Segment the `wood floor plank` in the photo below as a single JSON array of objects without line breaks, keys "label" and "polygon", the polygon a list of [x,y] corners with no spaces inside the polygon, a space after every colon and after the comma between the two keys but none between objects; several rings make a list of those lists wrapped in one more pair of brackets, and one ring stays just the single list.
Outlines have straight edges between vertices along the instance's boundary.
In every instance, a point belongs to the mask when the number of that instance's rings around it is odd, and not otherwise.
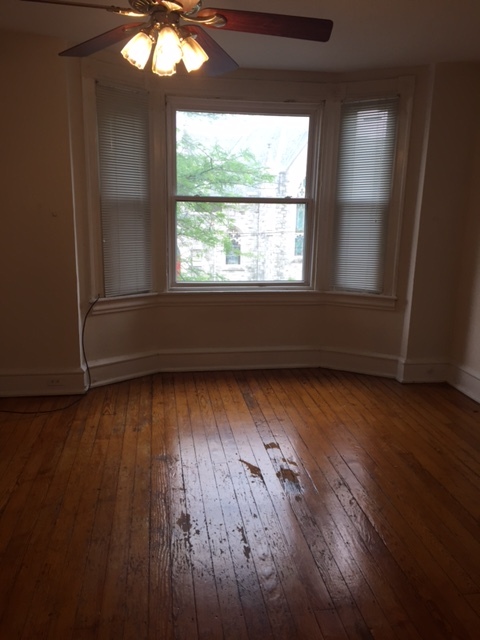
[{"label": "wood floor plank", "polygon": [[110,541],[102,600],[98,604],[101,611],[97,637],[102,639],[122,638],[124,633],[127,602],[127,581],[129,557],[130,532],[134,491],[136,453],[137,449],[137,421],[139,412],[140,393],[141,381],[135,380],[128,385],[128,396],[123,433],[117,484],[116,488],[113,518],[112,534]]},{"label": "wood floor plank", "polygon": [[[77,511],[82,500],[86,479],[92,471],[91,458],[95,448],[95,437],[101,413],[102,401],[105,389],[97,389],[92,395],[92,400],[88,406],[85,404],[85,427],[78,445],[62,499],[62,517],[58,517],[51,533],[42,571],[41,580],[36,586],[31,605],[32,614],[27,616],[22,638],[30,638],[36,633],[41,637],[48,637],[49,630],[56,620],[62,606],[62,601],[69,593],[70,584],[76,580],[74,570],[68,583],[66,579],[67,574],[65,567],[78,551],[73,551],[73,557],[69,554],[75,544],[78,530],[75,525],[80,522],[81,536],[84,530],[84,523],[77,519]],[[63,608],[62,613],[67,611]]]},{"label": "wood floor plank", "polygon": [[[82,486],[75,514],[75,518],[62,569],[61,586],[54,601],[55,614],[51,618],[47,637],[54,640],[59,637],[68,638],[72,637],[74,633],[76,613],[84,581],[88,556],[86,550],[89,549],[99,503],[99,493],[102,483],[108,450],[109,432],[111,425],[110,415],[105,416],[105,409],[103,405],[101,414],[98,418],[94,441],[90,453],[89,459],[82,464],[82,475],[87,476],[88,481],[83,477],[75,477],[75,482]],[[68,582],[64,581],[64,575],[70,576]]]},{"label": "wood floor plank", "polygon": [[[371,452],[376,461],[371,464],[369,474],[379,482],[392,481],[379,467],[383,461],[386,465],[397,465],[404,461],[409,461],[405,466],[406,473],[399,479],[395,479],[394,496],[397,507],[417,534],[434,553],[439,562],[446,570],[460,591],[464,593],[471,593],[479,591],[480,587],[472,576],[480,574],[480,540],[472,535],[469,530],[459,526],[458,521],[450,517],[444,503],[445,494],[444,485],[441,486],[428,477],[419,458],[422,449],[417,446],[414,459],[408,452],[408,448],[400,449],[387,438],[387,442]],[[421,484],[425,484],[425,490],[418,492],[417,499],[413,503],[409,497]],[[377,419],[384,419],[385,415],[381,406],[375,405]],[[396,418],[393,423],[399,435],[405,430]],[[454,543],[460,536],[465,543],[460,547]],[[359,433],[367,433],[369,429],[362,427]],[[354,393],[358,387],[356,382],[352,381]],[[414,446],[410,436],[408,446]],[[360,395],[361,400],[365,402],[365,395]],[[438,500],[431,499],[438,494]]]},{"label": "wood floor plank", "polygon": [[[273,557],[281,559],[276,564],[279,580],[278,588],[285,600],[282,611],[278,611],[278,621],[272,617],[272,625],[275,634],[285,633],[285,613],[289,608],[295,630],[287,632],[310,637],[321,637],[321,633],[309,602],[308,594],[304,593],[304,584],[292,556],[293,549],[305,543],[303,537],[292,516],[277,476],[251,415],[233,376],[227,376],[222,395],[224,402],[228,399],[228,407],[232,407],[230,420],[244,470],[253,476],[253,484],[256,488],[253,497],[257,504],[264,531],[264,536],[273,552]],[[326,609],[330,601],[325,586],[322,584]]]},{"label": "wood floor plank", "polygon": [[185,381],[188,406],[192,428],[192,434],[203,501],[205,511],[207,531],[222,625],[222,637],[226,639],[242,640],[248,637],[237,582],[236,575],[230,549],[229,529],[232,522],[224,519],[224,511],[221,504],[228,504],[232,498],[217,482],[209,445],[206,435],[205,422],[210,415],[206,407],[208,400],[205,393],[192,377],[188,376]]},{"label": "wood floor plank", "polygon": [[113,528],[114,512],[125,424],[128,395],[128,382],[112,386],[112,390],[116,391],[115,404],[108,410],[106,406],[102,420],[104,426],[98,430],[97,436],[109,439],[104,464],[101,484],[98,490],[93,527],[86,555],[85,570],[83,576],[82,586],[78,598],[73,636],[77,640],[84,640],[96,636],[100,623],[100,606],[104,593],[107,565],[111,539],[114,534]]},{"label": "wood floor plank", "polygon": [[[318,369],[160,374],[93,389],[82,398],[0,399],[0,636],[1,640],[196,640],[324,640],[477,640],[480,626],[480,406],[446,385],[404,385],[382,378]],[[26,414],[1,413],[2,408]]]},{"label": "wood floor plank", "polygon": [[129,531],[130,535],[129,544],[125,610],[126,616],[123,635],[125,640],[136,640],[140,637],[147,637],[149,622],[149,599],[145,591],[145,586],[149,581],[150,553],[149,543],[150,539],[150,531],[151,443],[152,413],[152,383],[151,378],[141,380],[138,405],[138,412],[134,419],[136,438],[132,503]]},{"label": "wood floor plank", "polygon": [[[36,610],[36,605],[46,601],[51,589],[50,575],[54,562],[54,551],[52,547],[52,540],[61,520],[60,513],[66,503],[65,499],[73,465],[77,457],[80,444],[85,432],[85,420],[90,409],[93,405],[92,398],[88,398],[74,409],[52,413],[46,423],[43,444],[40,448],[43,452],[46,467],[52,474],[45,483],[40,482],[40,486],[47,490],[40,496],[40,502],[29,511],[24,510],[16,535],[6,551],[6,556],[17,565],[17,573],[14,582],[9,584],[9,590],[4,617],[6,629],[6,637],[19,638],[30,620],[37,630],[48,629],[49,620],[45,605]],[[58,445],[58,437],[64,442],[63,447]],[[53,451],[61,452],[59,456],[52,455]],[[64,546],[57,554],[65,550]]]},{"label": "wood floor plank", "polygon": [[170,441],[171,431],[167,425],[165,393],[163,376],[157,375],[153,377],[152,396],[151,455],[150,550],[149,591],[149,623],[148,638],[152,640],[171,640],[174,636],[173,613],[172,566],[171,551],[172,547],[171,518],[171,505],[172,497],[170,477],[177,472]]},{"label": "wood floor plank", "polygon": [[197,617],[197,606],[195,595],[189,540],[190,521],[186,517],[187,512],[186,501],[186,491],[183,472],[180,439],[177,414],[175,387],[175,380],[173,376],[166,376],[164,384],[165,394],[165,416],[171,453],[175,466],[170,479],[171,492],[170,519],[169,525],[171,532],[172,597],[174,628],[174,637],[187,640],[198,638]]},{"label": "wood floor plank", "polygon": [[[329,551],[323,535],[320,533],[312,513],[305,509],[305,486],[310,480],[302,464],[301,459],[288,437],[284,429],[285,414],[279,410],[275,397],[274,401],[277,411],[273,410],[272,391],[265,377],[259,383],[258,375],[250,376],[243,374],[236,374],[240,381],[241,387],[264,445],[294,514],[299,523],[304,537],[311,554],[295,554],[306,590],[306,597],[311,602],[322,633],[326,637],[346,638],[347,634],[339,618],[328,587],[335,591],[329,584],[333,575],[337,574],[338,586],[347,594],[348,589]],[[318,570],[318,565],[326,565],[328,560],[329,570],[322,574],[329,577],[324,581]]]},{"label": "wood floor plank", "polygon": [[[438,565],[437,560],[406,524],[401,515],[384,496],[383,487],[378,487],[374,494],[376,499],[372,501],[372,483],[367,484],[368,492],[348,466],[340,463],[342,476],[350,488],[355,488],[355,496],[359,509],[359,516],[365,518],[365,514],[377,526],[383,525],[381,529],[383,539],[389,543],[391,551],[404,571],[408,570],[410,580],[415,583],[428,608],[432,609],[432,602],[437,603],[432,612],[436,621],[441,623],[444,628],[443,633],[451,634],[456,630],[461,630],[466,620],[471,621],[467,624],[476,624],[475,618],[463,599],[456,592],[447,576]],[[360,416],[354,412],[347,403],[347,414],[354,414],[353,420],[360,420]],[[353,506],[349,496],[344,499],[345,508],[350,510]],[[336,392],[342,397],[344,392],[341,385],[335,385]],[[442,613],[446,607],[451,615],[447,618]],[[422,579],[422,575],[430,575],[430,580]],[[330,402],[338,403],[338,397]],[[343,493],[339,489],[338,496]],[[382,511],[378,510],[381,503]],[[343,408],[336,411],[341,412]]]},{"label": "wood floor plank", "polygon": [[[362,540],[340,502],[336,500],[335,491],[321,512],[314,507],[320,504],[317,496],[310,496],[309,492],[305,492],[304,497],[318,520],[320,529],[325,537],[326,544],[346,586],[345,590],[336,588],[334,592],[337,603],[345,599],[345,593],[349,594],[361,614],[360,619],[356,611],[344,606],[338,609],[344,614],[349,614],[344,623],[349,634],[357,633],[362,624],[364,628],[364,634],[374,632],[385,637],[392,633],[379,601],[384,604],[387,591],[383,589],[372,589],[370,583],[374,578],[374,565],[363,548]],[[308,438],[308,449],[302,453],[305,462],[310,450],[317,464],[310,460],[308,468],[319,495],[328,495],[343,485],[336,463],[338,455],[336,447],[342,448],[342,441],[330,441],[325,434],[328,430],[328,424],[315,407],[313,412],[309,412],[305,400],[304,391],[293,376],[289,376],[287,380],[280,380],[281,385],[270,379],[280,401],[287,409],[286,413],[294,426],[295,432],[302,433],[305,424],[310,427],[308,433],[304,437],[304,442]],[[293,391],[295,400],[291,402],[285,392],[287,387]],[[399,615],[397,610],[397,618],[405,630],[405,615]],[[330,563],[325,575],[335,575],[335,570]],[[389,583],[383,580],[382,587]],[[354,501],[354,496],[350,494],[350,500]]]},{"label": "wood floor plank", "polygon": [[182,529],[189,552],[192,570],[197,611],[198,638],[211,638],[212,640],[223,637],[223,628],[213,562],[213,552],[211,544],[214,534],[210,529],[208,519],[209,514],[205,508],[200,471],[201,463],[200,458],[209,452],[196,450],[193,431],[197,429],[188,401],[189,389],[189,377],[175,376],[175,393],[182,469],[185,489],[185,509],[175,524]]},{"label": "wood floor plank", "polygon": [[240,458],[224,406],[221,392],[217,386],[218,374],[206,374],[201,377],[199,385],[208,396],[208,403],[203,403],[203,415],[207,414],[210,419],[205,419],[204,424],[208,438],[210,454],[218,485],[223,490],[222,508],[228,529],[229,546],[235,569],[235,576],[248,633],[250,638],[273,638],[262,587],[263,581],[262,572],[268,561],[268,557],[250,546],[248,537],[257,535],[258,527],[258,514],[249,492],[250,488],[244,478],[243,471],[237,463]]}]

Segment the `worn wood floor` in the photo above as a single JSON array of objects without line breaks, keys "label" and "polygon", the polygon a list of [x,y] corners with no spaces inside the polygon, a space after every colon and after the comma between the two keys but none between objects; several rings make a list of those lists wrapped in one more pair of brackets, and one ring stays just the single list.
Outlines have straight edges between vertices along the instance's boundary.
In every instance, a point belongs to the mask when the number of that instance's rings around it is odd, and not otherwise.
[{"label": "worn wood floor", "polygon": [[[321,370],[162,374],[92,390],[73,406],[59,412],[26,414],[0,413],[0,640],[185,639],[355,639],[478,640],[480,636],[480,406],[446,385],[403,386],[391,380]],[[0,399],[0,409],[37,412],[63,407],[69,398]]]}]

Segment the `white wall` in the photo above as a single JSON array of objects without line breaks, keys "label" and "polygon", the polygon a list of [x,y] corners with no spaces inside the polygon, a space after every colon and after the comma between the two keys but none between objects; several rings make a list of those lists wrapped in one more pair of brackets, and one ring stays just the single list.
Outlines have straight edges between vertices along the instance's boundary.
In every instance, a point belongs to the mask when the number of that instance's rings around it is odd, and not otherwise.
[{"label": "white wall", "polygon": [[418,194],[418,223],[414,237],[409,292],[405,317],[402,368],[404,379],[412,381],[425,381],[442,377],[455,384],[460,381],[461,373],[458,368],[467,367],[472,376],[480,374],[480,362],[475,336],[478,323],[478,309],[475,323],[475,310],[478,305],[478,285],[475,292],[474,277],[480,237],[478,233],[478,209],[474,203],[478,188],[474,173],[475,144],[478,152],[480,65],[444,63],[433,68],[430,76],[431,90],[429,115],[425,122],[424,174]]},{"label": "white wall", "polygon": [[469,195],[461,241],[460,267],[457,282],[456,310],[452,351],[453,368],[451,382],[470,396],[480,402],[480,117],[480,82],[478,75],[471,85],[471,102],[475,111],[471,131],[472,155],[472,168]]},{"label": "white wall", "polygon": [[63,62],[57,55],[61,43],[49,39],[2,32],[0,40],[0,77],[2,81],[2,98],[0,102],[1,152],[2,156],[1,181],[0,285],[1,289],[0,340],[0,394],[51,393],[50,382],[60,383],[59,391],[83,387],[83,377],[80,362],[76,268],[72,203],[66,81]]}]

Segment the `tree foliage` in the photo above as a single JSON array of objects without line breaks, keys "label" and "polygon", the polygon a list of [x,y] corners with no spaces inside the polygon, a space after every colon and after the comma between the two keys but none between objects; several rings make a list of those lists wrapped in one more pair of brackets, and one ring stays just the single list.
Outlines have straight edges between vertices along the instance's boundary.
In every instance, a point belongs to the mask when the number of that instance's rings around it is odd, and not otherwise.
[{"label": "tree foliage", "polygon": [[[217,143],[208,146],[196,139],[189,132],[183,132],[177,142],[177,195],[210,198],[248,197],[259,193],[260,187],[264,184],[273,182],[276,178],[268,173],[250,150],[244,148],[232,153]],[[220,246],[227,253],[232,251],[232,238],[237,233],[234,221],[235,203],[208,200],[198,202],[181,201],[177,203],[176,221],[177,229],[177,245],[181,244],[183,248],[190,248],[205,255]],[[211,274],[207,274],[192,261],[192,251],[180,252],[181,269],[176,278],[186,281],[211,281]]]}]

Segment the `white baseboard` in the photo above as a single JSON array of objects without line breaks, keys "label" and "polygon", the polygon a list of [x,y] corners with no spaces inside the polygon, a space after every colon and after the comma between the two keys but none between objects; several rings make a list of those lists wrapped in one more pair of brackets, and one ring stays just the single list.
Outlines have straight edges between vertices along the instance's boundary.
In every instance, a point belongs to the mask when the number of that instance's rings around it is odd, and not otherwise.
[{"label": "white baseboard", "polygon": [[396,377],[398,360],[396,356],[375,353],[371,352],[351,351],[347,351],[331,349],[323,349],[318,351],[319,357],[317,365],[324,368],[347,371],[362,374],[392,378]]},{"label": "white baseboard", "polygon": [[475,401],[480,403],[480,373],[469,368],[452,365],[448,381],[452,386],[471,398]]},{"label": "white baseboard", "polygon": [[[480,403],[480,372],[438,361],[420,360],[401,361],[394,356],[373,353],[311,348],[307,346],[282,348],[238,349],[213,349],[167,350],[160,352],[135,354],[90,362],[89,367],[92,386],[99,386],[159,372],[291,368],[307,368],[318,367],[393,378],[403,383],[446,382],[474,400]],[[28,373],[16,372],[0,373],[0,397],[64,395],[75,395],[87,391],[88,373],[78,368],[72,371]]]},{"label": "white baseboard", "polygon": [[92,386],[97,386],[158,372],[187,371],[230,370],[252,369],[321,367],[389,377],[395,376],[398,361],[393,357],[376,354],[343,352],[333,350],[321,350],[305,346],[264,349],[222,349],[168,351],[131,355],[126,357],[94,361],[90,363]]},{"label": "white baseboard", "polygon": [[0,397],[52,396],[61,395],[77,395],[85,392],[87,388],[85,371],[80,369],[73,371],[38,373],[33,372],[25,373],[17,372],[0,374]]},{"label": "white baseboard", "polygon": [[450,364],[444,361],[438,361],[427,359],[417,359],[413,360],[398,360],[398,366],[395,378],[402,383],[417,383],[440,382],[448,381],[450,370]]}]

